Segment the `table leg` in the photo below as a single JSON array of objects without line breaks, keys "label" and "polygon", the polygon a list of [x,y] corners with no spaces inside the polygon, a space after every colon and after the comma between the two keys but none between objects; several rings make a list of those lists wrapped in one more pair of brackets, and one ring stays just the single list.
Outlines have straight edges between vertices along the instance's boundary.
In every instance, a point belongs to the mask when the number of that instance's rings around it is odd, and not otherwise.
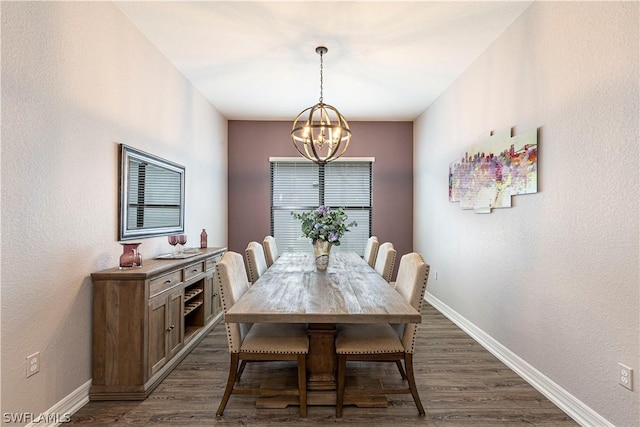
[{"label": "table leg", "polygon": [[308,390],[336,390],[336,379],[337,357],[335,351],[335,342],[336,328],[335,324],[317,324],[313,323],[308,325],[307,330],[309,337],[309,352],[307,356],[307,378]]}]

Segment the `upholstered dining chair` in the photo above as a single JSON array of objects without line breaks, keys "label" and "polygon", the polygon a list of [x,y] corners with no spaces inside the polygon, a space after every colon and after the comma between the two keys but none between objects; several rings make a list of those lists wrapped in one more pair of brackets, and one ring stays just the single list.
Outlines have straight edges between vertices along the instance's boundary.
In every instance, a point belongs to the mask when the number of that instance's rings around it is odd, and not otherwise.
[{"label": "upholstered dining chair", "polygon": [[395,264],[395,260],[397,252],[391,242],[387,242],[380,245],[378,251],[375,263],[374,268],[387,282],[391,282],[392,273]]},{"label": "upholstered dining chair", "polygon": [[363,259],[372,267],[375,267],[376,256],[377,256],[379,246],[379,242],[377,236],[371,236],[367,241],[365,248]]},{"label": "upholstered dining chair", "polygon": [[[301,417],[307,416],[306,369],[306,354],[308,353],[309,343],[305,325],[301,324],[280,324],[256,323],[251,325],[225,322],[230,356],[230,363],[228,379],[222,400],[216,413],[217,416],[222,416],[231,394],[268,395],[281,395],[286,394],[299,396],[300,412]],[[244,388],[236,389],[234,384],[239,381],[247,361],[285,361],[287,360],[297,361],[298,388],[290,390],[269,390]],[[218,284],[223,311],[227,312],[249,288],[248,280],[242,255],[230,251],[225,253],[216,268],[216,279]]]},{"label": "upholstered dining chair", "polygon": [[266,236],[262,243],[265,255],[267,267],[271,267],[271,265],[279,258],[279,253],[277,247],[275,238],[272,236]]},{"label": "upholstered dining chair", "polygon": [[[406,374],[401,369],[401,373],[408,384],[408,388],[365,390],[358,390],[358,394],[381,395],[396,393],[410,393],[421,416],[426,415],[416,387],[413,366],[413,356],[417,331],[417,324],[396,325],[382,324],[339,324],[337,330],[335,344],[338,357],[338,378],[336,404],[336,417],[341,417],[344,403],[346,366],[347,361],[386,361],[391,362],[395,361],[400,369],[403,361]],[[427,283],[430,268],[419,254],[414,252],[401,257],[396,283],[396,289],[417,311],[421,310]]]},{"label": "upholstered dining chair", "polygon": [[267,269],[267,267],[264,250],[260,243],[254,241],[250,242],[245,250],[245,253],[247,264],[249,280],[252,285]]}]

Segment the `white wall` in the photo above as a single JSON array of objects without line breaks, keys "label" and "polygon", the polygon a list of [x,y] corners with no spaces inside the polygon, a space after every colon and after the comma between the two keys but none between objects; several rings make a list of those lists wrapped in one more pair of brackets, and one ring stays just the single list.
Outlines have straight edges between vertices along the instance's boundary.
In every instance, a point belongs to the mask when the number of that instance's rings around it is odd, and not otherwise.
[{"label": "white wall", "polygon": [[[111,2],[2,2],[2,261],[2,372],[2,412],[43,412],[91,379],[91,353],[92,295],[91,272],[117,266],[121,248],[117,240],[117,143],[124,143],[186,166],[186,234],[195,246],[202,228],[208,231],[210,247],[227,245],[227,122],[150,43]],[[144,259],[170,250],[165,238],[141,239]],[[25,356],[37,351],[41,353],[41,372],[25,380]]]},{"label": "white wall", "polygon": [[[639,2],[536,2],[415,122],[415,245],[433,267],[428,291],[610,422],[618,426],[640,426],[639,403],[640,374],[639,235],[639,60]],[[539,194],[514,196],[512,209],[495,210],[489,215],[473,214],[448,201],[448,164],[460,157],[483,132],[513,127],[516,135],[532,128],[539,128]],[[616,363],[623,362],[636,370],[633,393],[618,385]]]}]

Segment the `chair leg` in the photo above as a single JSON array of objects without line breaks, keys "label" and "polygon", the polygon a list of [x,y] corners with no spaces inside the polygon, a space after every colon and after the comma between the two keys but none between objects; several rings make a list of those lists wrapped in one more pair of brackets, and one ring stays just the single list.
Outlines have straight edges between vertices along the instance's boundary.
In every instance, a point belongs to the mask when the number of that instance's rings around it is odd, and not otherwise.
[{"label": "chair leg", "polygon": [[345,382],[346,368],[346,362],[347,356],[343,354],[338,354],[337,379],[336,411],[336,418],[342,417],[342,413],[344,397]]},{"label": "chair leg", "polygon": [[402,379],[407,379],[407,376],[400,360],[396,360],[396,364],[399,371]]},{"label": "chair leg", "polygon": [[425,411],[423,407],[419,397],[415,380],[413,366],[412,353],[405,353],[405,364],[407,376],[408,381],[410,390],[417,408],[420,416],[425,416]]},{"label": "chair leg", "polygon": [[243,360],[240,362],[240,366],[236,377],[236,381],[239,382],[244,371],[247,361],[246,360]]},{"label": "chair leg", "polygon": [[215,416],[222,416],[225,408],[233,389],[236,378],[237,370],[238,372],[239,353],[231,353],[229,373],[228,379],[224,394],[217,411]]},{"label": "chair leg", "polygon": [[306,372],[306,354],[299,354],[298,357],[298,385],[300,405],[300,416],[304,418],[307,417],[307,395]]}]

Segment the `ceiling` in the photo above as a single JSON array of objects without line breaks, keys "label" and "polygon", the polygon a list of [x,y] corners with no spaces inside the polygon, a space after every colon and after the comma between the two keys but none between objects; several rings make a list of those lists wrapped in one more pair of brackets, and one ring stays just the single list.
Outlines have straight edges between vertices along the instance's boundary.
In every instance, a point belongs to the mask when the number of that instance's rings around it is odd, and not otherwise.
[{"label": "ceiling", "polygon": [[283,2],[263,1],[129,1],[115,3],[123,12],[199,91],[229,120],[292,120],[302,110],[318,102],[320,94],[320,56],[314,51],[317,46],[324,45],[329,49],[324,58],[324,102],[337,108],[349,121],[409,121],[415,119],[530,5],[532,1],[347,1]]}]

